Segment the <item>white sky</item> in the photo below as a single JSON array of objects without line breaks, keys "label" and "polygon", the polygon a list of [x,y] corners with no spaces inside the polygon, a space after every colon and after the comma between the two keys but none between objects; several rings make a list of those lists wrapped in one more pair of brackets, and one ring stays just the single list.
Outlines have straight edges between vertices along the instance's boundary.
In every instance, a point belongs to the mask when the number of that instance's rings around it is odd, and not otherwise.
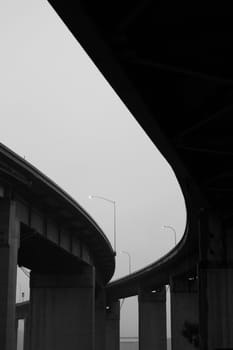
[{"label": "white sky", "polygon": [[[113,205],[102,200],[88,198],[89,194],[102,196],[117,201],[117,251],[128,251],[131,255],[133,271],[153,262],[174,246],[174,233],[168,229],[162,229],[162,225],[171,225],[176,231],[179,240],[183,235],[186,219],[186,215],[183,197],[171,168],[154,146],[72,35],[45,0],[1,0],[0,5],[0,41],[1,45],[0,66],[0,141],[23,157],[48,176],[71,195],[95,219],[113,244]],[[115,278],[128,274],[128,259],[126,254],[118,254]],[[21,284],[24,284],[22,275],[20,275]]]}]

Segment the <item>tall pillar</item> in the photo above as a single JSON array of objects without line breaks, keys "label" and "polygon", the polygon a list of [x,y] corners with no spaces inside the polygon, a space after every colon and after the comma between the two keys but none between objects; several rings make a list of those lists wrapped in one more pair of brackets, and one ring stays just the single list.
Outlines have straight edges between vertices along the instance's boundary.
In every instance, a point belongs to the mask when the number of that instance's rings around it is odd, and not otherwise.
[{"label": "tall pillar", "polygon": [[106,308],[106,344],[105,349],[108,350],[119,350],[120,348],[120,302],[119,300],[109,304]]},{"label": "tall pillar", "polygon": [[82,273],[76,274],[37,274],[32,271],[30,282],[31,293],[30,316],[30,350],[78,350],[94,350],[94,304],[95,280],[94,269],[89,266],[83,269]]},{"label": "tall pillar", "polygon": [[139,350],[167,350],[166,320],[166,290],[164,286],[159,290],[147,292],[141,290],[138,297],[139,303]]},{"label": "tall pillar", "polygon": [[193,350],[198,344],[198,302],[197,283],[197,279],[191,280],[187,278],[172,278],[170,287],[171,303],[171,332],[172,350]]},{"label": "tall pillar", "polygon": [[19,323],[19,319],[16,318],[15,321],[15,335],[16,333],[15,338],[15,344],[18,344],[18,335]]},{"label": "tall pillar", "polygon": [[233,280],[232,236],[232,230],[229,238],[224,227],[221,219],[219,219],[216,213],[210,213],[206,211],[202,211],[200,219],[199,244],[200,248],[199,257],[198,282],[199,286],[199,314],[200,336],[200,350],[233,349],[233,344]]},{"label": "tall pillar", "polygon": [[104,288],[99,288],[96,290],[95,303],[95,350],[105,350],[105,326],[106,320],[105,322],[106,312],[106,301],[105,292]]},{"label": "tall pillar", "polygon": [[16,294],[17,263],[18,254],[19,236],[20,232],[19,223],[16,218],[16,203],[10,200],[1,198],[0,201],[0,350],[15,350],[16,342],[15,312]]},{"label": "tall pillar", "polygon": [[30,328],[30,321],[29,316],[24,319],[24,350],[29,350]]}]

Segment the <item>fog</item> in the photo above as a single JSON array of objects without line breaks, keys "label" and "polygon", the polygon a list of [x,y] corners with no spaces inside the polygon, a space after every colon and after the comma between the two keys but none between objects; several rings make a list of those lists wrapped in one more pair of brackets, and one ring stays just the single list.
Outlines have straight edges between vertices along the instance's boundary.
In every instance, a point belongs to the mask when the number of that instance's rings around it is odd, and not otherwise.
[{"label": "fog", "polygon": [[[0,2],[0,35],[1,45],[0,68],[1,79],[0,86],[0,113],[1,119],[0,138],[1,142],[29,161],[71,195],[96,221],[113,244],[114,225],[113,208],[112,203],[99,199],[88,199],[89,195],[102,196],[116,201],[116,226],[117,248],[115,279],[128,273],[129,269],[128,255],[119,253],[124,250],[130,254],[132,272],[154,261],[169,251],[174,245],[174,231],[162,226],[169,225],[174,229],[179,240],[184,232],[186,217],[184,199],[172,169],[147,136],[78,43],[46,1],[25,0],[17,1],[9,0]],[[122,313],[121,332],[122,336],[135,336],[137,331],[136,308],[125,303],[121,311],[129,316]],[[24,298],[28,298],[27,278],[20,269],[18,276],[17,297],[20,301],[24,292]]]}]

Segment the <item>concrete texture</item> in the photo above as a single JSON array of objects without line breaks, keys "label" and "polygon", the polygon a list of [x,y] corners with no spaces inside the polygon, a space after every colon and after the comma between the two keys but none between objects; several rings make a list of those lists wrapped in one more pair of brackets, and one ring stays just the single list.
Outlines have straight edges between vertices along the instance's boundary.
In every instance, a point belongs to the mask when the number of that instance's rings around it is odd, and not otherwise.
[{"label": "concrete texture", "polygon": [[90,267],[80,275],[42,275],[32,274],[31,283],[31,322],[30,345],[30,350],[63,350],[65,349],[74,350],[78,349],[83,350],[94,350],[94,270]]},{"label": "concrete texture", "polygon": [[111,304],[107,305],[106,314],[106,345],[105,349],[108,350],[119,350],[120,348],[120,301],[115,301],[117,302],[112,302]]},{"label": "concrete texture", "polygon": [[166,295],[165,286],[159,291],[151,292],[146,292],[140,291],[139,296],[139,349],[142,350],[155,350],[153,349],[162,350],[166,350]]},{"label": "concrete texture", "polygon": [[171,285],[171,332],[172,350],[194,350],[194,342],[198,340],[195,339],[189,340],[184,334],[187,325],[195,325],[195,328],[198,324],[198,304],[197,281],[195,280],[191,280],[185,279],[173,279]]},{"label": "concrete texture", "polygon": [[96,291],[95,300],[95,350],[105,350],[105,336],[106,316],[106,301],[105,292],[104,288],[100,288]]},{"label": "concrete texture", "polygon": [[19,233],[19,224],[16,218],[16,206],[13,201],[6,199],[0,199],[0,349],[9,350],[15,350],[16,344],[15,308],[16,292],[17,259],[18,255]]}]

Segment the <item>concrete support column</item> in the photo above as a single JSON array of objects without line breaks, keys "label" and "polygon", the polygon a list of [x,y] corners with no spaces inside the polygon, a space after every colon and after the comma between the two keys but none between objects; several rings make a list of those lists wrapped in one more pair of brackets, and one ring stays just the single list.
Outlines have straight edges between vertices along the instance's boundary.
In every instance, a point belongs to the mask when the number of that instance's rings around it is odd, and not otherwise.
[{"label": "concrete support column", "polygon": [[7,199],[0,199],[0,350],[15,350],[16,344],[15,310],[16,296],[17,261],[18,256],[19,236],[20,234],[19,223],[16,218],[16,203]]},{"label": "concrete support column", "polygon": [[200,264],[199,271],[199,303],[200,321],[199,319],[200,327],[200,341],[201,339],[200,349],[203,350],[233,349],[233,272],[233,268],[215,268],[210,266],[206,267]]},{"label": "concrete support column", "polygon": [[147,292],[140,290],[138,298],[139,304],[139,350],[167,350],[166,320],[166,290],[164,286],[159,290]]},{"label": "concrete support column", "polygon": [[30,321],[29,317],[26,317],[24,320],[24,350],[29,350],[30,328]]},{"label": "concrete support column", "polygon": [[105,333],[106,319],[105,321],[106,315],[106,301],[105,292],[104,288],[99,288],[96,290],[95,301],[95,350],[105,350]]},{"label": "concrete support column", "polygon": [[83,269],[82,273],[76,274],[37,274],[32,271],[30,282],[31,294],[30,317],[31,324],[30,329],[30,350],[78,350],[94,350],[94,309],[95,287],[95,276],[93,267],[88,266]]},{"label": "concrete support column", "polygon": [[15,343],[17,346],[18,342],[18,333],[19,321],[16,317],[15,322],[15,335],[16,333],[15,338]]},{"label": "concrete support column", "polygon": [[170,285],[171,305],[171,332],[172,350],[193,350],[198,344],[198,302],[197,283],[197,279],[190,280],[186,277],[187,278],[173,278]]},{"label": "concrete support column", "polygon": [[106,312],[106,344],[105,349],[108,350],[119,350],[120,348],[120,302],[119,300],[117,301],[107,305]]},{"label": "concrete support column", "polygon": [[233,275],[232,242],[232,229],[229,236],[220,217],[215,213],[207,210],[203,210],[200,215],[199,246],[200,247],[199,254],[198,282],[199,294],[199,317],[200,339],[200,349],[204,350],[233,349]]}]

